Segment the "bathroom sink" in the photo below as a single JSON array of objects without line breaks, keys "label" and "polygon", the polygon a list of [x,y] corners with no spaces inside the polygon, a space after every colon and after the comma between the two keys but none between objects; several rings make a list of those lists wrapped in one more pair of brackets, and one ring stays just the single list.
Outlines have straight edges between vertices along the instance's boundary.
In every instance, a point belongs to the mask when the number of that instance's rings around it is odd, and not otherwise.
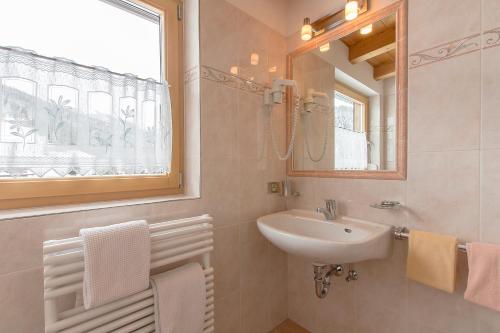
[{"label": "bathroom sink", "polygon": [[323,214],[304,210],[289,210],[260,217],[257,221],[258,227],[262,234],[272,243],[285,252],[312,259],[317,262],[332,264],[339,264],[352,263],[366,260],[387,258],[390,254],[392,249],[392,226],[385,225],[343,216],[338,216],[334,221],[326,221]]}]

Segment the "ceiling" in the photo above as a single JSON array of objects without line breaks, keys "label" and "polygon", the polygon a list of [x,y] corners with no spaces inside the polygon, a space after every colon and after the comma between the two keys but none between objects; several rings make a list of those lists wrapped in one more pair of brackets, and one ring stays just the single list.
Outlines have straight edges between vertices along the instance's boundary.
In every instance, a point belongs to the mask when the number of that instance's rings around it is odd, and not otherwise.
[{"label": "ceiling", "polygon": [[354,64],[365,61],[374,67],[374,78],[377,80],[386,79],[395,75],[396,47],[395,15],[392,15],[373,24],[373,31],[369,34],[363,35],[358,31],[340,39],[349,49],[349,61]]}]

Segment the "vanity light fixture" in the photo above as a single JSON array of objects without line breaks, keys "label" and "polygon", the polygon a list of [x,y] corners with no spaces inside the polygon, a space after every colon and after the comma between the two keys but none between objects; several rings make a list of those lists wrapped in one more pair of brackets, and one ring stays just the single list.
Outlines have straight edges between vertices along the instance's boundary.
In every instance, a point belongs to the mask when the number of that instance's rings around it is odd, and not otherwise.
[{"label": "vanity light fixture", "polygon": [[269,72],[271,73],[275,73],[277,70],[277,66],[273,66],[269,68]]},{"label": "vanity light fixture", "polygon": [[371,33],[373,29],[373,25],[372,24],[368,24],[370,25],[365,26],[360,29],[360,32],[362,35],[366,35]]},{"label": "vanity light fixture", "polygon": [[320,46],[319,48],[320,52],[326,52],[330,50],[330,44],[328,41],[327,43]]},{"label": "vanity light fixture", "polygon": [[259,63],[259,54],[255,53],[252,53],[250,59],[251,66],[252,65],[257,66]]},{"label": "vanity light fixture", "polygon": [[307,16],[305,19],[304,17],[303,25],[301,29],[301,38],[303,41],[307,41],[311,39],[313,36],[313,31],[312,27],[310,23],[310,20]]},{"label": "vanity light fixture", "polygon": [[356,19],[358,17],[359,9],[359,4],[357,0],[347,0],[345,6],[345,18],[348,22],[349,21]]},{"label": "vanity light fixture", "polygon": [[353,20],[358,17],[358,16],[367,12],[369,7],[369,0],[346,0],[344,8],[336,12],[332,13],[320,18],[313,22],[312,23],[309,17],[304,17],[300,33],[302,41],[308,41],[324,33],[333,29],[347,21]]},{"label": "vanity light fixture", "polygon": [[239,72],[238,67],[239,66],[232,66],[230,69],[230,73],[233,75],[238,75]]}]

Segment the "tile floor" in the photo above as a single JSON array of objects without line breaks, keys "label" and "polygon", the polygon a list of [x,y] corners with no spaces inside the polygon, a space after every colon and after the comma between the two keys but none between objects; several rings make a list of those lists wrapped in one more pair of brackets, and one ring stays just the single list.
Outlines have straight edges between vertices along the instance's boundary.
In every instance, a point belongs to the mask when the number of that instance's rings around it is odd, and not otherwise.
[{"label": "tile floor", "polygon": [[288,319],[282,323],[272,330],[270,333],[311,333],[294,322]]}]

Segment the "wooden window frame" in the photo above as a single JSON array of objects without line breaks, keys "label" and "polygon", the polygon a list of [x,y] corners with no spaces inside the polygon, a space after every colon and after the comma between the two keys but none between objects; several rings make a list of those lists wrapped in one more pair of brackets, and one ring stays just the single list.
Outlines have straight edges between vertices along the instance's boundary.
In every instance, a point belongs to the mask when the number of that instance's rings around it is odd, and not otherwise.
[{"label": "wooden window frame", "polygon": [[172,110],[172,156],[170,173],[166,175],[149,175],[85,177],[52,179],[18,179],[0,180],[0,209],[30,208],[40,206],[71,204],[139,198],[179,194],[183,192],[181,177],[182,173],[183,103],[184,83],[183,76],[183,34],[182,21],[177,19],[179,2],[175,0],[134,0],[139,4],[150,8],[160,13],[162,25],[163,42],[162,49],[162,56],[163,72],[170,86],[170,90]]},{"label": "wooden window frame", "polygon": [[[362,94],[343,84],[336,82],[335,85],[335,92],[339,91],[338,92],[359,103],[363,105],[363,115],[364,119],[363,123],[363,127],[360,131],[353,129],[358,132],[362,132],[366,133],[368,128],[369,106],[369,98]],[[356,114],[353,115],[356,118]],[[356,119],[354,120],[356,125]]]}]

